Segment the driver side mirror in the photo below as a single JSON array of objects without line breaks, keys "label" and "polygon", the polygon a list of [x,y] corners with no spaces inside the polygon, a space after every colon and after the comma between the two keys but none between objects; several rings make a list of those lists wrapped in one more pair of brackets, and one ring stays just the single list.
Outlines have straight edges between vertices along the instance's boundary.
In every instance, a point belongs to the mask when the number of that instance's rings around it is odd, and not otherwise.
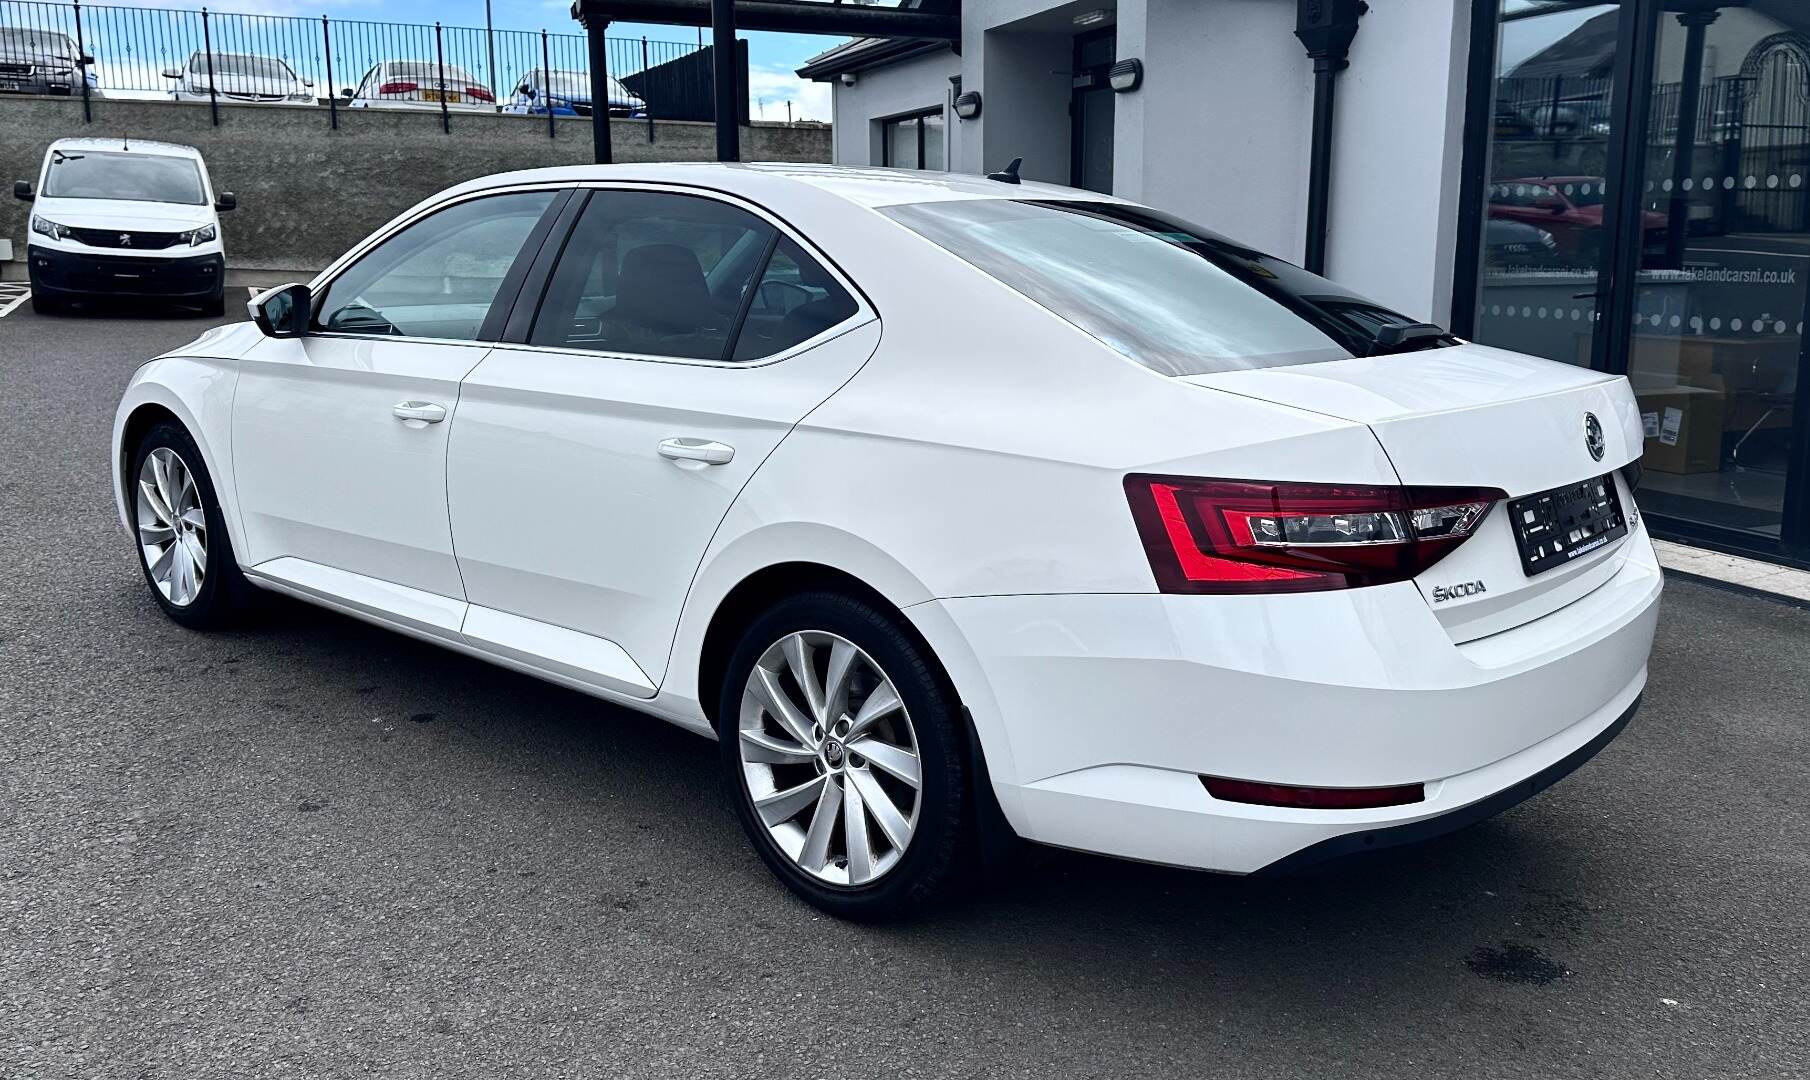
[{"label": "driver side mirror", "polygon": [[354,96],[354,92],[353,88],[347,87],[341,89],[340,96],[350,101]]},{"label": "driver side mirror", "polygon": [[167,67],[162,69],[161,73],[164,78],[171,79],[179,79],[183,77],[183,71],[175,67]]},{"label": "driver side mirror", "polygon": [[16,199],[29,202],[35,199],[34,187],[29,181],[17,180],[13,187],[13,193]]},{"label": "driver side mirror", "polygon": [[79,57],[78,62],[81,66],[93,66],[96,62],[95,56],[85,53]]},{"label": "driver side mirror", "polygon": [[518,94],[531,98],[535,96],[535,91],[534,87],[527,83],[522,83],[517,89]]},{"label": "driver side mirror", "polygon": [[214,207],[217,212],[225,212],[234,210],[238,206],[236,196],[230,192],[219,192],[216,198]]},{"label": "driver side mirror", "polygon": [[295,283],[277,287],[261,294],[248,302],[247,307],[251,318],[265,335],[274,338],[293,338],[303,336],[307,331],[311,318],[311,294],[307,285]]}]

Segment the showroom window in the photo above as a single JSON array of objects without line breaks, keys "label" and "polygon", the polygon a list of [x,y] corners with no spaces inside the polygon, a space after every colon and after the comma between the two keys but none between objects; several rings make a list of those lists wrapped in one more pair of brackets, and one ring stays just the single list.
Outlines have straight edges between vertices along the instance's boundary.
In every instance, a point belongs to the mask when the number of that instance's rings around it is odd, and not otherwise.
[{"label": "showroom window", "polygon": [[882,164],[887,167],[941,171],[945,169],[944,119],[941,109],[888,120],[882,123]]}]

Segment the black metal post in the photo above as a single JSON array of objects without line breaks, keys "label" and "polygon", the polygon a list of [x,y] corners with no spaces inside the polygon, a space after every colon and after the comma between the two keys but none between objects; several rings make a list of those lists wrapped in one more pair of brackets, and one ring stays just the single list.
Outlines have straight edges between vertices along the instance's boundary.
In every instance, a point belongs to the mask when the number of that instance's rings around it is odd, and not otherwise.
[{"label": "black metal post", "polygon": [[74,17],[78,48],[77,63],[74,70],[80,81],[83,103],[84,122],[89,124],[92,120],[88,74],[87,53],[82,22],[80,0],[74,0]]},{"label": "black metal post", "polygon": [[609,102],[610,98],[606,33],[609,24],[607,20],[586,23],[592,102],[592,129],[594,145],[594,162],[598,164],[610,164],[613,160],[610,129]]},{"label": "black metal post", "polygon": [[206,51],[212,126],[219,126],[218,98],[214,68],[208,10],[204,7],[201,12],[204,35],[204,47]]},{"label": "black metal post", "polygon": [[[1725,80],[1722,108],[1725,119],[1722,126],[1722,176],[1737,177],[1742,175],[1745,112],[1747,105],[1747,77],[1737,76]],[[1723,187],[1720,198],[1720,229],[1724,234],[1737,228],[1736,216],[1741,188],[1739,182]]]},{"label": "black metal post", "polygon": [[328,19],[324,14],[321,18],[325,53],[326,88],[329,105],[330,128],[337,131],[337,106],[338,94],[334,84],[332,60],[332,49]]},{"label": "black metal post", "polygon": [[437,21],[435,25],[437,68],[437,81],[439,89],[440,110],[442,115],[443,133],[450,134],[450,122],[447,101],[447,89],[444,71],[443,38],[441,24]]},{"label": "black metal post", "polygon": [[1707,27],[1719,18],[1720,11],[1714,8],[1677,13],[1676,17],[1687,32],[1677,111],[1671,198],[1668,204],[1665,267],[1674,269],[1681,268],[1688,228],[1690,198],[1683,184],[1693,176],[1701,91],[1702,68]]},{"label": "black metal post", "polygon": [[737,61],[735,16],[733,0],[711,0],[714,109],[716,129],[716,156],[718,161],[739,161],[739,111],[736,107]]},{"label": "black metal post", "polygon": [[1315,84],[1312,123],[1309,185],[1303,265],[1312,273],[1323,274],[1326,267],[1336,75],[1349,66],[1348,52],[1358,30],[1358,19],[1369,10],[1364,0],[1299,0],[1296,35],[1314,62]]},{"label": "black metal post", "polygon": [[486,0],[485,4],[486,16],[486,33],[488,74],[493,100],[493,106],[497,104],[500,99],[498,92],[499,88],[496,78],[496,66],[494,44],[494,31],[491,0]]},{"label": "black metal post", "polygon": [[[643,103],[647,126],[647,135],[649,144],[653,144],[656,140],[655,118],[650,104],[644,98]],[[645,73],[650,67],[648,40],[644,35],[641,40],[641,51],[643,79],[643,92],[647,86]]]},{"label": "black metal post", "polygon": [[541,40],[543,56],[543,71],[541,79],[540,103],[546,113],[548,133],[550,139],[556,138],[556,132],[555,121],[550,103],[547,101],[545,91],[551,82],[551,72],[548,39],[547,33],[544,28],[541,32]]}]

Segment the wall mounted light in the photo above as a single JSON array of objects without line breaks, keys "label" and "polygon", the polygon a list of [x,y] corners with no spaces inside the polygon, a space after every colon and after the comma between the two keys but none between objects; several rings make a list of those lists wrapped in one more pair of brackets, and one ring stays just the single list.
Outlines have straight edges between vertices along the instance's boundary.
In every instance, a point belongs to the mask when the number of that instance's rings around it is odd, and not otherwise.
[{"label": "wall mounted light", "polygon": [[1085,27],[1097,25],[1106,22],[1110,13],[1104,9],[1096,9],[1076,15],[1073,19],[1074,26]]},{"label": "wall mounted light", "polygon": [[857,84],[857,77],[855,73],[851,72],[845,72],[840,75],[840,83],[845,87],[851,87]]},{"label": "wall mounted light", "polygon": [[1141,60],[1136,57],[1119,61],[1112,65],[1107,74],[1109,84],[1116,93],[1126,93],[1139,89],[1143,75],[1143,66]]},{"label": "wall mounted light", "polygon": [[973,119],[981,114],[982,102],[981,94],[977,91],[968,91],[961,94],[955,99],[954,108],[957,116],[963,120]]}]

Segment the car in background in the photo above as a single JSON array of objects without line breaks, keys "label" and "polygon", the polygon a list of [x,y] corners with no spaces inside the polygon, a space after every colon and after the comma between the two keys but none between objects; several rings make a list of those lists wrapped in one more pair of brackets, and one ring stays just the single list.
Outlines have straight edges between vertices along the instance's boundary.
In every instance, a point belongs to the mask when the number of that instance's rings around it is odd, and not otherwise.
[{"label": "car in background", "polygon": [[[1552,234],[1560,256],[1573,262],[1595,263],[1601,251],[1607,180],[1598,176],[1523,177],[1494,181],[1489,188],[1489,218],[1526,223]],[[1662,244],[1667,223],[1666,215],[1648,210],[1643,211],[1643,227],[1649,248],[1656,240]]]},{"label": "car in background", "polygon": [[300,78],[287,62],[277,58],[247,53],[214,53],[210,59],[206,52],[194,52],[184,67],[163,68],[162,76],[173,81],[172,96],[176,101],[205,102],[215,97],[236,103],[251,103],[315,105],[319,103],[312,89],[312,80]]},{"label": "car in background", "polygon": [[216,195],[201,154],[193,147],[165,143],[88,138],[57,139],[47,150],[36,182],[16,180],[14,196],[33,204],[29,219],[27,261],[34,312],[57,314],[72,300],[100,297],[156,298],[200,307],[211,316],[224,312],[224,250],[217,213],[236,208],[236,198],[230,192]]},{"label": "car in background", "polygon": [[78,92],[82,81],[86,81],[92,94],[96,85],[92,57],[81,53],[74,39],[60,32],[18,27],[0,27],[0,93],[67,95]]},{"label": "car in background", "polygon": [[[594,106],[589,74],[581,71],[533,69],[518,79],[514,94],[503,107],[502,112],[513,114],[568,116],[591,116]],[[627,90],[615,77],[609,77],[609,116],[626,118],[642,118],[646,116],[647,103]]]},{"label": "car in background", "polygon": [[495,95],[474,75],[462,67],[429,61],[402,60],[377,63],[365,74],[356,88],[342,89],[341,94],[351,108],[415,109],[450,110],[469,112],[489,112],[495,109]]},{"label": "car in background", "polygon": [[1486,265],[1492,267],[1530,267],[1551,266],[1557,259],[1557,242],[1550,232],[1526,223],[1490,217],[1486,222],[1485,233]]}]

